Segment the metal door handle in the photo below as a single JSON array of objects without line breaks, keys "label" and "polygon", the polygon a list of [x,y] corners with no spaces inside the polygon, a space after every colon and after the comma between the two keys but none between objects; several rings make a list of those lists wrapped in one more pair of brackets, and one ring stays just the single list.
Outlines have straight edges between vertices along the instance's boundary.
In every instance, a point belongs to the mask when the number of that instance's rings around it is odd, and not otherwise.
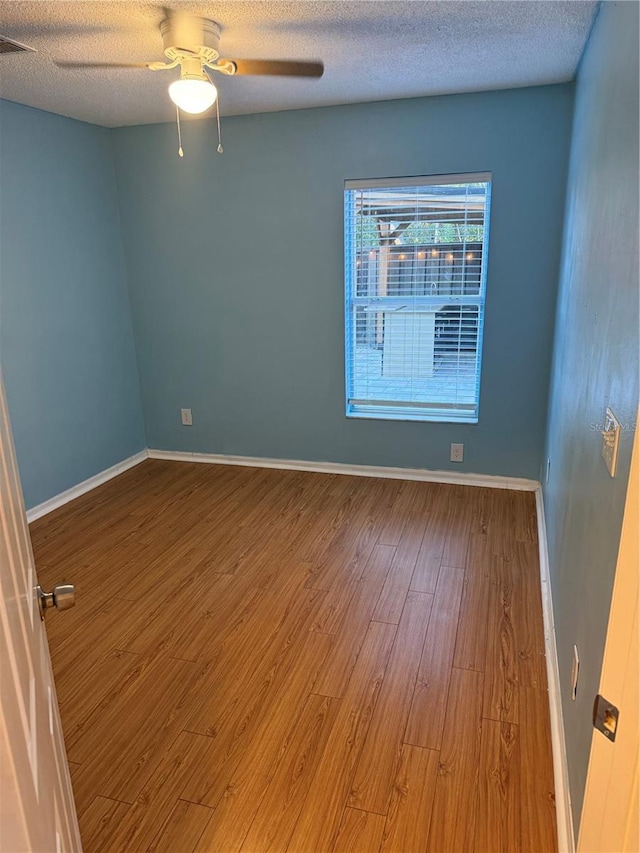
[{"label": "metal door handle", "polygon": [[65,610],[75,606],[75,588],[73,584],[59,584],[54,587],[52,592],[48,593],[44,592],[39,585],[36,587],[41,618],[44,619],[46,610],[55,606],[59,610]]}]

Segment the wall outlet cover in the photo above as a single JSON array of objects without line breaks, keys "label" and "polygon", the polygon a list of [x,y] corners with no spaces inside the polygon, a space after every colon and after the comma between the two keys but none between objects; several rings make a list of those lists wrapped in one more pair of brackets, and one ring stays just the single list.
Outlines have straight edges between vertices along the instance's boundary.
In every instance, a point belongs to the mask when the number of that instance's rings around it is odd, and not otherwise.
[{"label": "wall outlet cover", "polygon": [[181,408],[181,419],[182,425],[186,425],[188,426],[192,425],[192,410],[189,408]]},{"label": "wall outlet cover", "polygon": [[460,443],[452,443],[450,449],[450,461],[455,462],[463,462],[464,454],[464,444]]}]

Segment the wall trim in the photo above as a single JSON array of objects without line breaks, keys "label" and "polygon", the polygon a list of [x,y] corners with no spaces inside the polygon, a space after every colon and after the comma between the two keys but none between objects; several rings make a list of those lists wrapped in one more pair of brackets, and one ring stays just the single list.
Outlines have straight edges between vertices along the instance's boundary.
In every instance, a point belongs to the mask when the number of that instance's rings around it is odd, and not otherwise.
[{"label": "wall trim", "polygon": [[303,471],[383,478],[413,480],[516,490],[535,491],[539,482],[526,479],[468,473],[409,468],[388,467],[340,463],[242,456],[147,449],[148,458],[178,461]]},{"label": "wall trim", "polygon": [[148,458],[176,461],[231,465],[288,470],[294,470],[380,478],[401,479],[526,491],[535,491],[539,485],[537,481],[519,478],[435,470],[361,465],[342,463],[282,459],[149,449],[145,449],[28,510],[26,514],[28,524],[38,519],[117,476]]},{"label": "wall trim", "polygon": [[574,853],[575,847],[567,758],[564,729],[558,661],[550,578],[548,548],[542,489],[540,485],[535,489],[539,552],[540,574],[545,640],[545,646],[553,760],[558,840],[559,853]]},{"label": "wall trim", "polygon": [[147,456],[147,450],[145,449],[106,469],[30,509],[26,512],[28,524],[95,488],[145,460]]}]

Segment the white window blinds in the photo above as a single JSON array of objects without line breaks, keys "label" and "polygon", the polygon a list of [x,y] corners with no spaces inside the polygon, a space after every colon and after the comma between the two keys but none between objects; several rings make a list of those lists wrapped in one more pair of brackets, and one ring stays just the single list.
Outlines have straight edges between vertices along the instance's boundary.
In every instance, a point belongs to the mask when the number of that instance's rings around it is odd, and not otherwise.
[{"label": "white window blinds", "polygon": [[481,174],[345,182],[346,375],[348,416],[419,420],[477,422],[486,281],[491,175]]}]

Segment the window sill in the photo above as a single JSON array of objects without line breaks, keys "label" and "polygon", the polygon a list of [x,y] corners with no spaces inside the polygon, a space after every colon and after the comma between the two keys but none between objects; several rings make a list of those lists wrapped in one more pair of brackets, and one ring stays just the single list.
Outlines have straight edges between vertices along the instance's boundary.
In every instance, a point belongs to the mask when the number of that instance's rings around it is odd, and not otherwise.
[{"label": "window sill", "polygon": [[346,414],[347,418],[382,420],[405,421],[430,423],[478,424],[478,417],[476,413],[471,413],[463,415],[449,411],[445,411],[437,413],[431,412],[427,413],[423,412],[400,411],[389,409],[381,410],[369,409],[347,409]]}]

